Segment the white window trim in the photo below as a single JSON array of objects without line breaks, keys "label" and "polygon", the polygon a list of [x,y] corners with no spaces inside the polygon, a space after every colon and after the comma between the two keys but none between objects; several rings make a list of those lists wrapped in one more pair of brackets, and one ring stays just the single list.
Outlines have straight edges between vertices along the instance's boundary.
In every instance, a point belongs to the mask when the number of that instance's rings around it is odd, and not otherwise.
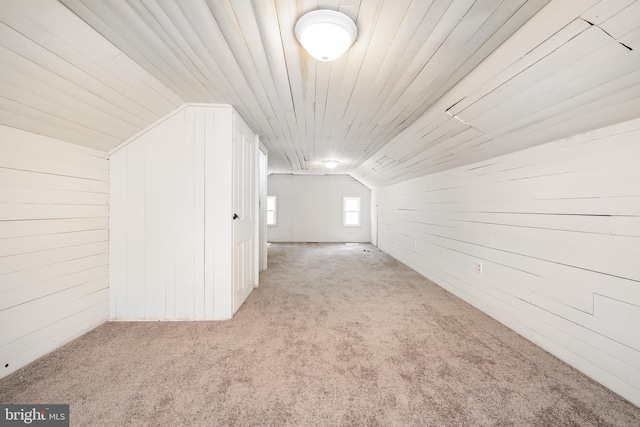
[{"label": "white window trim", "polygon": [[[269,224],[267,219],[267,226],[270,227],[276,227],[278,224],[278,200],[277,196],[267,196],[267,204],[266,209],[267,217],[268,219],[268,212],[272,211],[273,213],[274,211],[274,222],[270,224]],[[273,197],[275,208],[276,209],[270,210],[268,208],[268,200]]]},{"label": "white window trim", "polygon": [[[343,206],[342,210],[343,222],[343,227],[362,227],[362,196],[343,196]],[[357,199],[358,203],[358,211],[346,211],[346,199]],[[358,212],[358,224],[347,224],[346,222],[347,212]]]}]

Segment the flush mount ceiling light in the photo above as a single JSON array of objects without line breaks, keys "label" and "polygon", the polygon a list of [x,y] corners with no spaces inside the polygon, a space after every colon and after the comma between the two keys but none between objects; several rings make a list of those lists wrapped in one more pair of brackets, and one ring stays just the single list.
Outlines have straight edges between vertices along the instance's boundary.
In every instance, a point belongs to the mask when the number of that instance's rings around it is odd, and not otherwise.
[{"label": "flush mount ceiling light", "polygon": [[357,32],[357,28],[353,20],[346,15],[340,12],[331,10],[316,10],[308,13],[299,18],[295,27],[295,33],[298,40],[311,56],[321,61],[332,61],[341,57],[348,48],[352,45],[356,38]]},{"label": "flush mount ceiling light", "polygon": [[339,163],[338,161],[334,160],[324,160],[323,162],[326,168],[329,169],[334,169]]}]

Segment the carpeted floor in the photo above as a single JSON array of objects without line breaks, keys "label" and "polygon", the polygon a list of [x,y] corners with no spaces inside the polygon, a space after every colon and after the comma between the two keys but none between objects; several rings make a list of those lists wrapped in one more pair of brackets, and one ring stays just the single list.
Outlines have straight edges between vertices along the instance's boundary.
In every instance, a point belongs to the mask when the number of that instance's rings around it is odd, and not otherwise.
[{"label": "carpeted floor", "polygon": [[169,322],[107,323],[10,376],[0,381],[0,403],[70,403],[73,426],[217,426],[352,425],[375,426],[640,426],[640,409],[603,387],[370,245],[304,244],[272,244],[269,249],[269,270],[261,275],[261,287],[256,289],[230,322]]}]

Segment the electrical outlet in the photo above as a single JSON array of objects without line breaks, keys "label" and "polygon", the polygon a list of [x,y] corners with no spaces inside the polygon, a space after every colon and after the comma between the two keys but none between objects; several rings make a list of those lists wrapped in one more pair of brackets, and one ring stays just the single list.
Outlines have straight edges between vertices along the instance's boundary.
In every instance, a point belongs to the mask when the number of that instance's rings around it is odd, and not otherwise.
[{"label": "electrical outlet", "polygon": [[476,261],[476,271],[478,274],[482,274],[483,272],[483,265],[480,261]]}]

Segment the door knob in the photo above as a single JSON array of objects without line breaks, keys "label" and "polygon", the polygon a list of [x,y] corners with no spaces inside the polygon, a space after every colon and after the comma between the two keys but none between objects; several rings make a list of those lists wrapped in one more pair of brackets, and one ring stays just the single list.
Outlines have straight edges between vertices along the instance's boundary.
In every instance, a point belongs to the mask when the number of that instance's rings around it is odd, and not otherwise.
[{"label": "door knob", "polygon": [[239,217],[235,212],[233,215],[233,220],[240,218]]}]

